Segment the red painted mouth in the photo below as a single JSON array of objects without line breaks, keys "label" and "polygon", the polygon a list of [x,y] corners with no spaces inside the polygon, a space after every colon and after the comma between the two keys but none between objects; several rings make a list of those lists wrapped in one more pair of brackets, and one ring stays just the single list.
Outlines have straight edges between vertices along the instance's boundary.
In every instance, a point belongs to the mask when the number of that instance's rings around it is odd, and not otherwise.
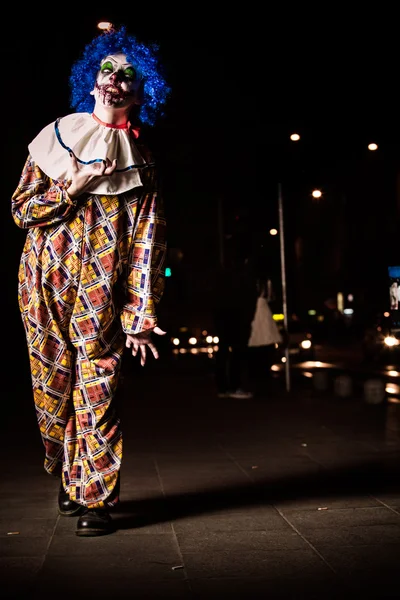
[{"label": "red painted mouth", "polygon": [[131,96],[134,94],[131,92],[126,92],[121,89],[118,85],[114,85],[110,84],[100,85],[96,84],[96,87],[100,94],[105,95],[107,94],[114,97],[126,98]]}]

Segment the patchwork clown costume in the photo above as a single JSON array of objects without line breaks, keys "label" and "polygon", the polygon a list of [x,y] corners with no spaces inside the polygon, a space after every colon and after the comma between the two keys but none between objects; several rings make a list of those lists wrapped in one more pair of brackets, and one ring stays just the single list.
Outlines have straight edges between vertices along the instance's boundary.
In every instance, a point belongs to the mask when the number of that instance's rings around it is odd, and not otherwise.
[{"label": "patchwork clown costume", "polygon": [[[88,508],[113,507],[118,500],[123,439],[115,400],[126,334],[135,334],[157,326],[156,309],[164,291],[165,220],[154,163],[148,150],[139,144],[129,124],[114,126],[102,122],[91,113],[77,113],[61,118],[44,128],[29,146],[29,153],[17,188],[12,197],[12,215],[17,226],[28,231],[19,266],[19,304],[27,340],[36,413],[45,450],[45,469],[51,474],[62,476],[63,485],[72,500]],[[68,197],[68,163],[71,152],[85,165],[104,155],[102,148],[109,155],[118,157],[118,170],[110,177],[99,177],[88,192],[76,198]]]}]

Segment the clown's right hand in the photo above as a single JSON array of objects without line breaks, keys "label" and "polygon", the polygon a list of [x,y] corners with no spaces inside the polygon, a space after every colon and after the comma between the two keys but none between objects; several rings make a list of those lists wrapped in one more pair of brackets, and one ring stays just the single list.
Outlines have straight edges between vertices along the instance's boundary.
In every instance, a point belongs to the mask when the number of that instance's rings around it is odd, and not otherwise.
[{"label": "clown's right hand", "polygon": [[77,197],[84,193],[89,187],[93,180],[99,177],[112,175],[117,166],[117,159],[115,159],[111,162],[108,158],[105,160],[87,165],[80,166],[72,151],[70,154],[70,163],[69,176],[70,184],[67,189],[68,195],[72,198]]}]

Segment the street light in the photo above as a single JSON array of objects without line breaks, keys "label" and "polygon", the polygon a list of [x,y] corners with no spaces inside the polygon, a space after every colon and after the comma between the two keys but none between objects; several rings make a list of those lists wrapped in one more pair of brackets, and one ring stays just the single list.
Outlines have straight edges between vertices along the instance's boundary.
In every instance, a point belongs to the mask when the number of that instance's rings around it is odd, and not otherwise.
[{"label": "street light", "polygon": [[371,151],[374,151],[378,149],[378,145],[375,143],[371,143],[368,145],[368,149]]},{"label": "street light", "polygon": [[274,228],[272,228],[272,230],[271,228],[269,232],[270,234],[270,235],[274,236],[278,234],[278,230]]},{"label": "street light", "polygon": [[296,133],[294,133],[290,135],[290,139],[293,141],[299,141],[300,139],[300,135]]},{"label": "street light", "polygon": [[322,192],[320,190],[316,189],[312,191],[312,196],[317,199],[318,197],[319,199],[322,195]]},{"label": "street light", "polygon": [[97,28],[103,31],[107,31],[111,29],[112,29],[113,25],[111,22],[104,21],[97,23]]}]

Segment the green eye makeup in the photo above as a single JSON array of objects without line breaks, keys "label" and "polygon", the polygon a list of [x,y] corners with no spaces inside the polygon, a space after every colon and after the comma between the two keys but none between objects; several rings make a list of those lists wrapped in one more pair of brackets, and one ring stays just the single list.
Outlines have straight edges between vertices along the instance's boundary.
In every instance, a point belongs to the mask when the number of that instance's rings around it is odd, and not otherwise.
[{"label": "green eye makeup", "polygon": [[111,71],[113,70],[113,66],[111,62],[105,62],[101,67],[101,72],[107,71]]}]

